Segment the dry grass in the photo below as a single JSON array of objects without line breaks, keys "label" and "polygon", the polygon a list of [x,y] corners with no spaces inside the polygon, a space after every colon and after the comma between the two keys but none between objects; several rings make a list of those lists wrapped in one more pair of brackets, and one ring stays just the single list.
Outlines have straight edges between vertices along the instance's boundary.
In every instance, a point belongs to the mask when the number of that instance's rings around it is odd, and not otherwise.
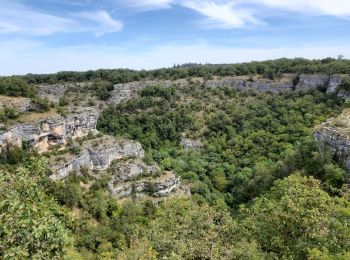
[{"label": "dry grass", "polygon": [[19,122],[26,123],[30,123],[35,122],[46,119],[51,118],[56,118],[60,116],[55,110],[51,109],[50,111],[42,113],[38,113],[34,112],[26,113],[21,114],[19,118],[18,119]]},{"label": "dry grass", "polygon": [[28,98],[20,97],[14,97],[4,96],[0,95],[0,103],[6,102],[7,104],[7,102],[15,104],[18,104],[24,101],[28,100]]}]

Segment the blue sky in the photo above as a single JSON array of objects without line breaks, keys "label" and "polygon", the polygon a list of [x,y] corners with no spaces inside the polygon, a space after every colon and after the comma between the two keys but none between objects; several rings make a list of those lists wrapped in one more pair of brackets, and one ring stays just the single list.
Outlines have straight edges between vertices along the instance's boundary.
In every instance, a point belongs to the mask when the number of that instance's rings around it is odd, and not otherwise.
[{"label": "blue sky", "polygon": [[0,75],[35,73],[46,73],[67,70],[83,70],[103,68],[118,68],[151,69],[189,62],[206,63],[228,63],[289,57],[323,58],[329,56],[335,57],[341,54],[350,59],[350,0],[101,0],[97,1],[87,0],[0,0]]}]

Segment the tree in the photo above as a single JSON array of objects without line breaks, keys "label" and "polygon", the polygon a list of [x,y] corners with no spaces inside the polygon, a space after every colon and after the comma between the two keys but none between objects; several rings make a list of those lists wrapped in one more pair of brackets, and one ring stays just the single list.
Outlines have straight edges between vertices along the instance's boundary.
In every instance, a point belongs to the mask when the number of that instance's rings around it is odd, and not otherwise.
[{"label": "tree", "polygon": [[28,165],[28,168],[19,168],[15,173],[11,173],[5,170],[0,170],[0,258],[8,259],[17,258],[31,258],[38,259],[58,257],[62,256],[67,248],[72,245],[72,240],[70,232],[66,229],[63,220],[66,215],[65,211],[57,205],[57,203],[45,194],[40,184],[40,180],[44,179],[45,169],[45,162],[35,159]]},{"label": "tree", "polygon": [[320,182],[311,177],[304,177],[298,174],[295,174],[276,182],[272,190],[263,196],[255,200],[251,207],[244,206],[240,209],[240,213],[237,219],[238,225],[236,231],[236,236],[242,236],[250,240],[255,240],[265,252],[269,252],[270,256],[285,259],[305,259],[312,252],[313,256],[317,252],[326,252],[330,255],[342,254],[346,252],[350,252],[350,229],[348,225],[350,218],[350,203],[344,199],[331,197],[320,188]]}]

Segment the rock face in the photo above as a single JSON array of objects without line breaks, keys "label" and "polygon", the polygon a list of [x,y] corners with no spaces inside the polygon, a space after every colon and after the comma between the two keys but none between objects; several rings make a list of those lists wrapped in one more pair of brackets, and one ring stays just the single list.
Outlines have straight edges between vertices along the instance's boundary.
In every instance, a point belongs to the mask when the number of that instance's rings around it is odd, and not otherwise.
[{"label": "rock face", "polygon": [[14,108],[15,109],[22,113],[30,111],[32,108],[32,106],[31,99],[27,98],[19,97],[12,97],[0,96],[0,110],[5,108],[6,107]]},{"label": "rock face", "polygon": [[350,110],[345,110],[339,117],[331,119],[317,127],[314,132],[315,141],[316,140],[326,145],[329,149],[334,157],[335,158],[346,167],[349,172],[350,170]]},{"label": "rock face", "polygon": [[109,167],[108,172],[112,174],[113,178],[112,179],[113,183],[115,182],[119,182],[132,181],[141,177],[153,176],[161,172],[157,165],[146,165],[140,158],[138,159],[133,159],[125,161],[126,160],[120,161],[116,161]]},{"label": "rock face", "polygon": [[185,86],[188,84],[187,80],[181,79],[180,80],[172,81],[168,80],[162,81],[141,81],[125,83],[122,83],[114,85],[114,89],[111,93],[111,96],[110,101],[115,104],[119,104],[122,100],[128,100],[132,98],[133,97],[137,96],[138,92],[139,91],[149,86],[151,86],[160,85],[165,87],[178,86]]},{"label": "rock face", "polygon": [[[289,76],[282,80],[275,81],[266,79],[252,80],[243,79],[238,77],[225,77],[206,81],[202,78],[197,78],[195,83],[210,88],[229,87],[241,91],[250,89],[262,92],[267,92],[278,93],[286,91],[300,90],[304,90],[306,91],[323,87],[327,89],[327,93],[334,93],[341,83],[342,79],[341,75],[301,75],[296,87],[293,82],[293,76]],[[174,86],[183,87],[192,84],[192,82],[184,79],[172,81],[167,80],[165,81],[142,81],[118,84],[114,86],[114,89],[111,93],[110,103],[118,104],[123,100],[127,100],[137,96],[139,91],[149,86],[158,85],[166,87]]]},{"label": "rock face", "polygon": [[39,96],[42,97],[48,98],[50,102],[58,103],[59,99],[65,95],[69,88],[69,85],[67,84],[55,84],[53,85],[41,85],[37,86]]},{"label": "rock face", "polygon": [[293,88],[293,84],[290,80],[290,82],[276,82],[269,80],[259,80],[253,81],[238,79],[228,77],[218,80],[210,80],[204,83],[205,86],[210,88],[225,87],[230,87],[238,90],[241,91],[249,89],[256,90],[262,92],[271,92],[276,93],[290,90]]},{"label": "rock face", "polygon": [[110,174],[111,180],[108,184],[108,188],[113,197],[123,198],[133,196],[141,198],[145,196],[157,197],[156,198],[169,196],[180,187],[180,178],[171,172],[162,173],[157,165],[148,165],[143,162],[144,155],[144,151],[139,143],[122,139],[119,140],[109,136],[105,136],[100,138],[88,140],[82,144],[80,153],[77,155],[66,156],[64,161],[57,161],[53,158],[51,162],[54,174],[49,177],[53,180],[61,180],[74,173],[78,173],[85,169]]},{"label": "rock face", "polygon": [[54,103],[58,103],[60,98],[64,96],[71,90],[75,90],[86,91],[91,85],[91,83],[77,83],[73,84],[68,83],[64,84],[43,85],[41,85],[37,86],[38,94],[41,97],[48,98],[48,100]]},{"label": "rock face", "polygon": [[55,161],[51,162],[54,173],[50,178],[54,180],[59,180],[64,178],[75,172],[80,172],[84,168],[90,170],[102,171],[108,169],[114,160],[137,157],[138,158],[144,158],[144,151],[139,143],[125,140],[117,140],[113,137],[105,136],[105,137],[89,141],[82,144],[81,151],[78,155],[67,157],[64,162],[57,162]]},{"label": "rock face", "polygon": [[139,180],[131,182],[119,182],[114,179],[108,184],[109,189],[112,195],[119,198],[123,198],[132,196],[141,197],[145,196],[160,197],[168,197],[171,193],[176,191],[180,186],[180,178],[171,172],[167,172],[162,175],[158,177],[143,178]]},{"label": "rock face", "polygon": [[40,152],[44,152],[48,150],[49,146],[57,144],[64,144],[67,140],[67,138],[72,138],[84,136],[91,131],[96,131],[98,115],[97,111],[91,109],[84,111],[79,113],[70,115],[65,118],[61,117],[43,120],[38,122],[17,125],[1,133],[0,134],[0,151],[8,145],[20,146],[24,143],[30,146],[31,148],[36,149]]},{"label": "rock face", "polygon": [[341,75],[331,75],[329,79],[327,91],[328,94],[336,93],[338,89],[338,88],[341,84],[342,83],[342,79]]},{"label": "rock face", "polygon": [[330,80],[330,77],[325,75],[306,75],[302,74],[296,87],[297,90],[310,90],[315,89],[319,87],[328,87],[328,84]]},{"label": "rock face", "polygon": [[201,141],[197,140],[195,140],[187,138],[183,138],[180,143],[184,148],[186,150],[198,149],[203,147],[203,145]]}]

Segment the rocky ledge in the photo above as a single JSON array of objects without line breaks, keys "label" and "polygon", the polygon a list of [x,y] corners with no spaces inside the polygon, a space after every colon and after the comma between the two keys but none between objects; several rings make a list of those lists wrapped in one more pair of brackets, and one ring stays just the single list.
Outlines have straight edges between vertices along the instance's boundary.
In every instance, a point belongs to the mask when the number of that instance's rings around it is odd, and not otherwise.
[{"label": "rocky ledge", "polygon": [[196,140],[188,138],[185,138],[181,139],[180,143],[183,147],[184,149],[188,151],[189,150],[193,150],[202,148],[204,146],[202,142],[200,140]]},{"label": "rocky ledge", "polygon": [[50,161],[51,167],[53,173],[50,177],[53,181],[61,180],[72,174],[79,174],[85,171],[92,172],[90,175],[98,179],[102,174],[106,174],[111,177],[108,188],[112,196],[123,198],[133,196],[140,198],[148,196],[157,198],[171,196],[180,186],[180,178],[171,172],[162,172],[157,165],[148,165],[143,161],[144,157],[144,151],[139,143],[123,139],[119,139],[109,136],[103,136],[83,141],[80,145],[80,150],[78,154],[66,154],[62,156],[53,156]]},{"label": "rocky ledge", "polygon": [[140,198],[146,196],[157,197],[155,198],[163,197],[167,197],[171,195],[171,193],[176,192],[180,187],[180,178],[171,172],[166,172],[158,176],[144,177],[139,180],[132,181],[126,182],[120,182],[113,178],[111,182],[108,185],[110,191],[112,195],[119,198],[123,198],[133,196]]},{"label": "rocky ledge", "polygon": [[6,108],[12,108],[16,110],[21,113],[30,111],[32,108],[32,103],[30,98],[19,97],[15,97],[1,96],[0,94],[0,110]]},{"label": "rocky ledge", "polygon": [[193,84],[197,84],[208,88],[229,87],[241,91],[250,89],[262,92],[270,92],[277,93],[287,91],[300,90],[304,90],[306,91],[319,88],[325,89],[329,93],[335,93],[342,81],[343,76],[338,74],[334,75],[309,75],[303,74],[299,76],[295,75],[285,75],[280,79],[276,80],[260,79],[253,79],[246,77],[225,77],[208,80],[201,78],[189,79],[191,80],[181,79],[172,81],[168,80],[162,81],[141,81],[117,84],[114,87],[114,89],[111,93],[110,102],[118,104],[123,100],[127,100],[137,96],[139,91],[149,86],[160,85],[166,87],[176,86],[177,87],[184,87]]},{"label": "rocky ledge", "polygon": [[45,152],[53,145],[66,143],[67,139],[79,137],[86,135],[91,131],[96,131],[96,128],[98,116],[98,112],[93,109],[87,109],[65,117],[58,116],[54,118],[50,118],[31,123],[18,124],[0,133],[0,152],[8,146],[22,146],[24,143],[33,149],[37,149],[39,153]]},{"label": "rocky ledge", "polygon": [[335,158],[346,167],[349,172],[350,170],[350,109],[346,109],[339,117],[330,119],[326,122],[315,128],[314,135],[315,139],[321,143],[326,145],[332,154],[334,158]]},{"label": "rocky ledge", "polygon": [[108,169],[114,160],[119,160],[127,158],[144,158],[144,151],[139,143],[122,139],[116,139],[110,136],[105,136],[103,137],[85,141],[79,146],[80,151],[77,155],[73,154],[65,155],[62,161],[60,156],[59,158],[53,157],[51,160],[51,165],[54,173],[50,178],[54,180],[59,180],[64,178],[73,173],[80,173],[82,169],[99,171],[103,171]]}]

